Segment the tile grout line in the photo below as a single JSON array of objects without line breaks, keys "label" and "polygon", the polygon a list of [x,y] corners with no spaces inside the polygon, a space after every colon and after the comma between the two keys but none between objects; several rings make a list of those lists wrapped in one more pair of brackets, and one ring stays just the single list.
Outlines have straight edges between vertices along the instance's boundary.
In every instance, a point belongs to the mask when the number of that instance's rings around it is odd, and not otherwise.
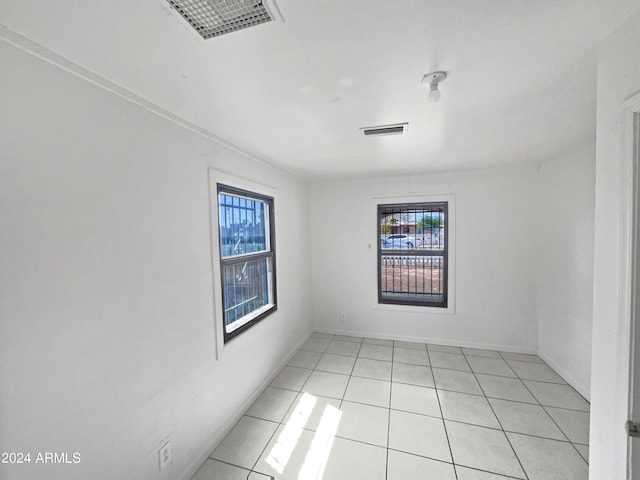
[{"label": "tile grout line", "polygon": [[389,470],[389,461],[390,439],[391,401],[392,396],[393,380],[393,360],[395,352],[395,344],[396,343],[392,342],[391,349],[391,371],[390,380],[389,403],[389,407],[387,412],[388,416],[387,429],[387,444],[386,453],[385,476],[385,480],[388,480]]},{"label": "tile grout line", "polygon": [[[511,378],[519,380],[520,382],[536,401],[539,406],[545,406],[533,393],[526,384],[525,381],[570,387],[576,394],[586,401],[583,396],[567,383],[562,383],[542,381],[523,378],[519,375],[515,371],[508,362],[508,360],[503,358],[503,359],[507,365],[516,376],[517,377],[508,377],[489,373],[473,372],[474,374],[478,374],[503,378]],[[552,408],[557,408],[565,410],[586,412],[584,410],[574,409],[549,405],[545,405]],[[537,365],[544,365],[549,366],[545,363],[523,362],[524,363],[531,363]],[[516,400],[508,400],[521,403],[528,403],[526,402],[520,402]],[[486,397],[490,399],[495,397]],[[590,405],[590,402],[586,402]]]},{"label": "tile grout line", "polygon": [[498,352],[502,358],[514,374],[524,383],[524,380],[542,383],[546,383],[569,386],[572,390],[583,398],[585,398],[552,368],[542,359],[542,363],[535,362],[537,363],[521,361],[519,362],[523,363],[532,363],[536,365],[543,365],[547,367],[557,376],[563,380],[563,383],[553,382],[531,379],[527,379],[522,377],[514,370],[512,366],[509,362],[514,361],[518,362],[518,360],[507,359],[503,357],[501,352]]},{"label": "tile grout line", "polygon": [[504,477],[505,479],[514,480],[524,480],[524,479],[510,475],[500,474],[491,471],[476,467],[474,467],[467,465],[460,465],[460,467],[464,467],[464,468],[489,474],[493,476],[499,476],[500,478]]},{"label": "tile grout line", "polygon": [[[225,460],[221,460],[208,456],[204,463],[203,464],[208,460],[213,460],[211,461],[217,462],[247,471],[248,471],[247,478],[254,471],[251,469],[247,469],[247,468],[230,462]],[[255,472],[258,473],[260,472]]]},{"label": "tile grout line", "polygon": [[[509,438],[505,431],[501,421],[495,412],[493,406],[486,395],[484,389],[478,380],[475,372],[469,363],[463,351],[463,355],[469,366],[475,379],[484,395],[485,400],[489,406],[500,427],[505,439],[506,439],[525,476],[527,480],[529,479],[528,473],[526,471]],[[510,369],[511,368],[507,362],[505,361]]]},{"label": "tile grout line", "polygon": [[[529,392],[539,403],[547,415],[558,428],[565,437],[573,447],[576,452],[577,452],[579,456],[587,465],[588,467],[589,463],[586,458],[585,459],[581,453],[569,438],[562,428],[561,428],[553,418],[548,412],[543,404],[538,399],[529,388],[523,380],[522,383]],[[580,395],[576,390],[576,392],[581,398],[585,398]],[[588,412],[584,412],[583,410],[583,413],[589,413],[589,417],[590,415],[590,411]],[[562,408],[560,407],[550,407],[553,408]],[[570,410],[571,409],[564,409],[566,410]],[[588,401],[589,405],[591,404]]]},{"label": "tile grout line", "polygon": [[[585,401],[590,407],[591,403],[579,392],[571,385],[565,381],[561,384],[556,382],[550,382],[538,380],[530,379],[525,379],[518,376],[524,384],[524,380],[531,382],[545,383],[549,383],[557,385],[561,385],[569,387],[572,391]],[[551,369],[554,373],[564,380],[558,373],[545,362],[540,365],[545,365]],[[564,408],[562,407],[553,407],[556,408]],[[511,367],[511,364],[506,363]],[[512,371],[515,373],[512,367]],[[522,362],[525,363],[527,362]]]},{"label": "tile grout line", "polygon": [[435,375],[433,375],[433,368],[431,364],[431,359],[429,349],[425,343],[425,347],[427,354],[427,359],[430,368],[432,372],[432,376],[434,380],[434,388],[436,395],[441,416],[442,422],[443,427],[449,450],[453,467],[455,479],[458,480],[458,476],[455,459],[453,455],[452,449],[444,416],[438,391],[437,384],[435,379]]},{"label": "tile grout line", "polygon": [[271,441],[275,436],[281,424],[282,423],[278,422],[278,425],[271,436],[270,436],[265,445],[260,452],[256,460],[251,468],[251,472],[250,473],[256,472],[257,473],[264,474],[261,472],[255,471],[255,469],[262,456],[266,450],[269,445]]},{"label": "tile grout line", "polygon": [[358,355],[362,347],[362,343],[363,339],[360,344],[360,348],[359,346],[358,351],[356,354],[354,362],[351,368],[351,371],[348,376],[347,383],[344,390],[342,394],[342,398],[340,400],[339,408],[342,408],[342,405],[345,400],[346,394],[347,391],[350,383],[353,376],[353,371],[355,370],[356,362],[357,364]]},{"label": "tile grout line", "polygon": [[[409,452],[395,448],[389,448],[389,451],[392,451],[405,454],[410,456],[417,457],[422,459],[426,459],[452,466],[454,465],[451,462],[434,457],[424,455],[416,454],[418,453]],[[468,467],[471,468],[475,468],[473,467]],[[517,480],[521,480],[523,479],[519,479]]]},{"label": "tile grout line", "polygon": [[582,458],[589,466],[589,463],[582,455],[575,445],[573,441],[570,440],[568,436],[565,432],[552,416],[551,416],[547,410],[544,406],[541,406],[545,412],[552,421],[562,433],[569,442],[573,447],[578,454],[580,458]]}]

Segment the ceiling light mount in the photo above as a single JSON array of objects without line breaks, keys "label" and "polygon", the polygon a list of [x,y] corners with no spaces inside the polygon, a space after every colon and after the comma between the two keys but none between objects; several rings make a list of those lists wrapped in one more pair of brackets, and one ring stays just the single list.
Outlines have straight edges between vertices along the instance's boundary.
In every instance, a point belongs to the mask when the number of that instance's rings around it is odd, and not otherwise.
[{"label": "ceiling light mount", "polygon": [[428,96],[429,102],[437,102],[441,99],[441,94],[438,88],[440,82],[444,81],[447,77],[447,73],[443,71],[437,71],[424,75],[422,79],[422,85],[429,86],[430,90]]}]

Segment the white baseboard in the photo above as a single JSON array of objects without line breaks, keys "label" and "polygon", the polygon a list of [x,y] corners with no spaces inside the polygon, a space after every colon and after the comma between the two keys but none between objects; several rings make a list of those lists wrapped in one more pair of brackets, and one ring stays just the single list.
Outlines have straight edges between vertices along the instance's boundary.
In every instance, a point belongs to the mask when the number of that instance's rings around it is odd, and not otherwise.
[{"label": "white baseboard", "polygon": [[183,474],[179,477],[179,480],[189,480],[206,460],[213,451],[231,430],[257,398],[259,397],[280,371],[291,359],[301,347],[310,337],[313,332],[309,332],[292,350],[274,370],[237,409],[235,414],[231,416],[224,426],[215,436],[210,443]]},{"label": "white baseboard", "polygon": [[571,386],[581,395],[588,401],[590,401],[590,390],[583,385],[579,382],[563,368],[556,362],[543,352],[539,350],[538,356],[544,360],[547,364]]},{"label": "white baseboard", "polygon": [[387,340],[391,340],[426,343],[453,346],[458,346],[468,348],[473,348],[504,351],[503,352],[530,354],[538,354],[537,348],[531,347],[475,342],[463,341],[453,341],[449,339],[445,339],[432,337],[426,337],[394,335],[381,335],[368,332],[347,330],[341,330],[317,328],[315,331],[321,333],[355,336]]}]

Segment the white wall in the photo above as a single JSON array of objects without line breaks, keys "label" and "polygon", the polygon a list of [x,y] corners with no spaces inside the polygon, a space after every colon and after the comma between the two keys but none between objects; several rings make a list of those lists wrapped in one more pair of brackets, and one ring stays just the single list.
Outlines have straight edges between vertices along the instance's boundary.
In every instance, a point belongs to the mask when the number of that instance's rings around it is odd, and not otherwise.
[{"label": "white wall", "polygon": [[629,223],[623,219],[621,213],[630,196],[621,186],[630,175],[624,170],[622,122],[623,114],[622,101],[640,91],[640,11],[637,11],[600,43],[598,59],[598,77],[596,165],[594,272],[592,405],[590,444],[590,478],[625,479],[626,455],[626,437],[623,426],[627,416],[628,377],[629,373],[628,356],[629,334],[628,323],[624,316],[625,307],[621,302],[623,287],[621,267],[628,265],[629,259],[622,256],[621,244]]},{"label": "white wall", "polygon": [[[320,330],[355,333],[382,337],[414,339],[534,352],[537,348],[536,289],[535,267],[536,263],[536,183],[538,175],[536,169],[402,177],[368,181],[313,185],[311,199],[313,313],[314,325]],[[372,209],[373,197],[419,194],[451,194],[455,194],[456,212],[456,302],[454,315],[395,310],[376,306],[376,246],[375,213]],[[346,322],[340,321],[340,312],[346,312]]]},{"label": "white wall", "polygon": [[[537,352],[587,398],[590,394],[593,272],[594,171],[595,147],[592,145],[543,165],[539,169],[449,174],[312,185],[312,220],[314,325],[321,330],[395,338],[417,339]],[[439,315],[432,311],[416,313],[376,305],[375,294],[376,284],[369,279],[376,277],[375,219],[371,209],[375,197],[422,194],[454,193],[456,201],[456,302],[454,315]],[[346,312],[346,321],[340,321],[340,312]]]},{"label": "white wall", "polygon": [[[247,400],[311,331],[310,311],[309,206],[308,185],[228,149],[6,43],[0,42],[0,244],[0,380],[0,452],[80,452],[80,465],[1,465],[0,479],[175,479],[191,470],[244,407]],[[277,191],[278,311],[228,344],[219,361],[215,361],[214,322],[210,241],[208,175],[209,166],[266,185]],[[159,473],[157,450],[166,437],[174,441],[174,463]]]},{"label": "white wall", "polygon": [[586,397],[590,396],[592,315],[593,275],[593,260],[595,145],[590,146],[564,157],[542,165],[540,169],[537,211],[538,215],[537,243],[538,251],[537,273],[538,277],[537,311],[539,334],[539,354],[559,373]]}]

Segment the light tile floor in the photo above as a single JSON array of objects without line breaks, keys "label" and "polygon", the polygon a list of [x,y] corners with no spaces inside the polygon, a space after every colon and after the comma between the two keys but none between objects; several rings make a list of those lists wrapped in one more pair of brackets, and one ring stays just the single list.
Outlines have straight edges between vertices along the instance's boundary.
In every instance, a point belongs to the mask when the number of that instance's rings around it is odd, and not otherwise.
[{"label": "light tile floor", "polygon": [[191,480],[279,479],[372,480],[502,480],[511,478],[530,480],[586,480],[588,475],[589,403],[537,356],[455,347],[314,333],[249,409]]}]

